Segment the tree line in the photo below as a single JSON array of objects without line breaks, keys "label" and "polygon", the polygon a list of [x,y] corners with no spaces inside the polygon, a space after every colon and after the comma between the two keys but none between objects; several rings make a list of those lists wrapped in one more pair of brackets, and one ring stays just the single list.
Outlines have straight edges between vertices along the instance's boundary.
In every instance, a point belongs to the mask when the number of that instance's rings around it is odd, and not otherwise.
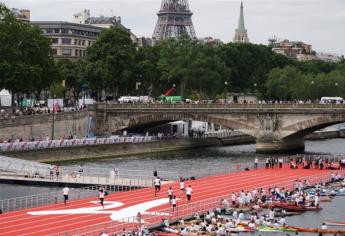
[{"label": "tree line", "polygon": [[8,89],[14,94],[28,97],[33,96],[37,97],[65,96],[69,93],[76,101],[84,91],[90,93],[94,99],[101,100],[106,95],[116,97],[124,95],[148,95],[157,97],[176,84],[178,95],[193,99],[211,99],[224,98],[225,93],[232,92],[254,93],[263,99],[293,100],[298,99],[318,99],[323,96],[345,96],[345,62],[331,63],[319,61],[297,62],[286,57],[272,52],[270,47],[263,45],[230,43],[218,46],[207,43],[199,43],[185,35],[178,39],[171,39],[163,41],[155,46],[147,46],[139,47],[131,41],[129,33],[125,30],[117,27],[103,30],[98,40],[88,48],[86,57],[75,62],[64,60],[53,61],[50,39],[42,35],[38,27],[16,20],[4,5],[0,5],[0,87]]}]

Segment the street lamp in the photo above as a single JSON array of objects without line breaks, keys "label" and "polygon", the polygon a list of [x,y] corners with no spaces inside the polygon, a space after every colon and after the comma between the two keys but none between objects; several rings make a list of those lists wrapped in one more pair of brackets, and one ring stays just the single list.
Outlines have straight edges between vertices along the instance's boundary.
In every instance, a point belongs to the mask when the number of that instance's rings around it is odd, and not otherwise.
[{"label": "street lamp", "polygon": [[54,140],[55,130],[55,100],[56,96],[54,94],[53,98],[53,102],[52,115],[52,119],[53,117],[52,122],[52,132],[51,139]]},{"label": "street lamp", "polygon": [[227,87],[228,83],[226,80],[224,83],[225,88],[224,86],[225,99],[225,103],[226,103],[227,97]]},{"label": "street lamp", "polygon": [[338,84],[339,83],[335,82],[335,91],[337,97],[338,95]]}]

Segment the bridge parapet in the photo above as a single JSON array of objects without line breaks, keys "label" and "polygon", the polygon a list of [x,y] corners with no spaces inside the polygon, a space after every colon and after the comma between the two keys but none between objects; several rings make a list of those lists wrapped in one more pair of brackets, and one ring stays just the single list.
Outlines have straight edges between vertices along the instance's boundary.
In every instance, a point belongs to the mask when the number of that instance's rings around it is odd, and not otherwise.
[{"label": "bridge parapet", "polygon": [[268,109],[281,110],[289,109],[287,110],[296,109],[307,109],[328,110],[345,110],[345,104],[318,104],[314,103],[310,104],[158,104],[160,103],[154,104],[143,104],[139,103],[135,104],[117,104],[113,103],[109,104],[102,103],[98,103],[95,107],[97,111],[98,110],[107,109],[107,110],[114,109],[247,109],[251,110],[256,109],[264,110]]}]

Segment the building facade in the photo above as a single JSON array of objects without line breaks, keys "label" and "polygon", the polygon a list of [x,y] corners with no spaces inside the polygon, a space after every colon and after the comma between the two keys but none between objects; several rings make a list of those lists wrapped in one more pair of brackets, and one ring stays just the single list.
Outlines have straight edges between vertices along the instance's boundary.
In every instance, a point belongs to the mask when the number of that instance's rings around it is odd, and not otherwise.
[{"label": "building facade", "polygon": [[243,2],[241,2],[240,13],[238,27],[235,31],[235,35],[233,41],[235,43],[249,43],[249,40],[246,28],[245,27],[244,19],[243,6]]},{"label": "building facade", "polygon": [[61,59],[65,58],[73,61],[77,60],[86,56],[86,51],[87,47],[91,46],[98,38],[103,28],[89,25],[84,25],[66,22],[54,21],[34,21],[30,23],[39,27],[44,35],[50,38],[52,42],[53,55],[55,59]]},{"label": "building facade", "polygon": [[272,48],[272,51],[298,61],[306,61],[315,60],[319,59],[315,56],[315,53],[312,48],[312,45],[306,44],[302,42],[298,41],[291,41],[287,40],[279,41],[280,42],[270,40]]},{"label": "building facade", "polygon": [[104,28],[119,27],[129,32],[132,41],[135,43],[137,42],[137,37],[132,33],[130,29],[126,28],[121,22],[121,17],[119,16],[104,17],[106,16],[91,17],[90,10],[86,9],[84,11],[74,14],[73,18],[73,22],[78,24],[89,25]]},{"label": "building facade", "polygon": [[22,9],[12,8],[12,10],[11,11],[15,18],[22,21],[29,22],[30,22],[30,19],[31,15],[30,10],[26,9]]}]

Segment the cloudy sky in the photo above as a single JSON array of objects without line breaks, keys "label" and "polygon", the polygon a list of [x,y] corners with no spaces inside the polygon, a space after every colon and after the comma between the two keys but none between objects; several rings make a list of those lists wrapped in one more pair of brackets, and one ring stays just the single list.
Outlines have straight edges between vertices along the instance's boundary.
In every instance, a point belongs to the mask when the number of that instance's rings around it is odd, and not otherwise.
[{"label": "cloudy sky", "polygon": [[[345,0],[244,0],[245,25],[251,42],[255,43],[266,44],[269,37],[275,36],[279,39],[299,40],[313,45],[314,51],[325,52],[341,55],[345,55]],[[31,10],[32,20],[53,20],[72,21],[73,14],[84,9],[90,9],[93,16],[103,15],[107,16],[114,15],[122,17],[122,23],[138,36],[151,36],[157,20],[156,14],[160,7],[161,0],[0,0],[11,8],[26,8]],[[190,0],[190,7],[193,12],[193,22],[198,37],[212,36],[227,42],[231,41],[238,23],[240,0]]]}]

